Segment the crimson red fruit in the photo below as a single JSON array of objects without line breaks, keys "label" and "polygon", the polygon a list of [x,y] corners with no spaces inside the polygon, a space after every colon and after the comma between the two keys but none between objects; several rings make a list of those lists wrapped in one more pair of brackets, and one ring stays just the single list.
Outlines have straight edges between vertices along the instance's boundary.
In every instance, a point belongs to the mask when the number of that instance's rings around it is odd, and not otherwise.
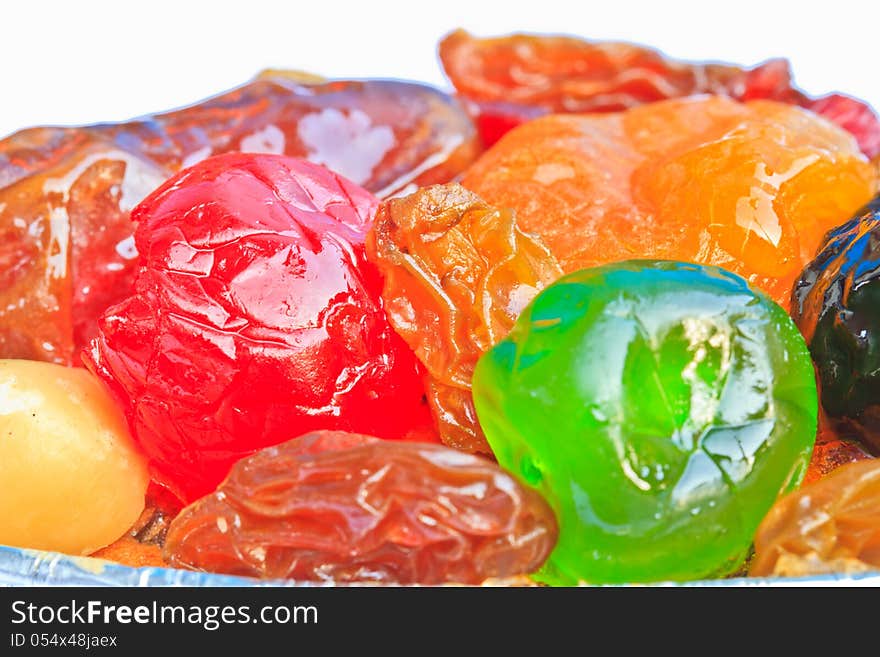
[{"label": "crimson red fruit", "polygon": [[139,262],[134,294],[106,311],[99,321],[99,335],[88,354],[89,365],[122,399],[133,434],[150,459],[154,477],[186,501],[213,490],[238,458],[318,428],[367,432],[383,438],[425,438],[432,433],[419,369],[414,355],[388,324],[380,298],[381,280],[377,270],[364,257],[364,239],[378,202],[370,193],[321,166],[290,157],[259,154],[230,154],[210,158],[172,177],[132,211]]}]

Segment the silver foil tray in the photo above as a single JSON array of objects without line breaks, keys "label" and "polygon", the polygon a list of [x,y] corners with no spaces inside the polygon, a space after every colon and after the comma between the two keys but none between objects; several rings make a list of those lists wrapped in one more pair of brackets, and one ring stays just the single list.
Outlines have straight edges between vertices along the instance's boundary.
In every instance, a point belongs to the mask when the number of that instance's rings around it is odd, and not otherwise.
[{"label": "silver foil tray", "polygon": [[[233,586],[326,586],[320,583],[283,580],[258,580],[247,578],[155,567],[133,568],[98,559],[0,546],[0,586]],[[880,587],[880,571],[853,574],[833,574],[799,578],[741,578],[665,584],[660,585],[731,587],[754,586],[861,586]]]}]

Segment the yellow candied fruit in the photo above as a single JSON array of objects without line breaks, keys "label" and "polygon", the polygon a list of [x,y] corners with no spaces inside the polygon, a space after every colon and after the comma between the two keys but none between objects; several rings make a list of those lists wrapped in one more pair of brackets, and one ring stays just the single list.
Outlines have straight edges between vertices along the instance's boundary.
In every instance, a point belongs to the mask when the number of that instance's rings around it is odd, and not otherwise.
[{"label": "yellow candied fruit", "polygon": [[79,555],[88,554],[112,542],[125,533],[142,511],[149,477],[145,460],[137,450],[128,431],[124,417],[100,382],[86,370],[33,361],[0,359],[0,544],[55,551]]}]

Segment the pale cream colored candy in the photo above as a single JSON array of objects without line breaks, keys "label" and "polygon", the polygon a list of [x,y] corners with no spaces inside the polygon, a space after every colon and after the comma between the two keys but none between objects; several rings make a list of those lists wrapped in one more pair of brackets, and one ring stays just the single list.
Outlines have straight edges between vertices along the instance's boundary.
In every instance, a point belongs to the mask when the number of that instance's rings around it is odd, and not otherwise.
[{"label": "pale cream colored candy", "polygon": [[149,478],[145,458],[136,450],[123,415],[101,383],[88,371],[42,362],[0,359],[0,544],[57,551],[78,555],[90,553],[116,540],[128,530],[142,511]]}]

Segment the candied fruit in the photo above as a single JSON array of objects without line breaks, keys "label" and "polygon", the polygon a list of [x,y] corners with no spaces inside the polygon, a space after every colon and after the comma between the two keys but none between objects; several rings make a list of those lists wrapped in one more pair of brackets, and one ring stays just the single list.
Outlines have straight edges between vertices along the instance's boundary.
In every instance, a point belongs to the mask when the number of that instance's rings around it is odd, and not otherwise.
[{"label": "candied fruit", "polygon": [[340,582],[359,581],[434,584],[449,582],[477,584],[485,580],[530,573],[540,567],[552,549],[557,535],[554,515],[538,494],[522,486],[492,462],[439,445],[390,442],[356,434],[323,430],[265,449],[238,462],[218,490],[186,508],[171,524],[163,554],[173,566],[256,577]]},{"label": "candied fruit", "polygon": [[755,539],[755,557],[750,569],[752,576],[803,576],[835,572],[848,573],[880,569],[880,458],[846,464],[824,478],[784,497],[775,504],[758,529]]},{"label": "candied fruit", "polygon": [[377,269],[364,258],[364,239],[378,202],[371,194],[319,165],[278,155],[228,154],[209,158],[171,178],[134,209],[139,267],[134,294],[106,311],[99,323],[99,334],[89,353],[89,366],[110,386],[124,406],[134,436],[150,459],[153,477],[187,502],[214,489],[237,459],[310,430],[326,428],[365,431],[383,438],[425,437],[431,426],[418,362],[387,321],[380,296],[382,282]]},{"label": "candied fruit", "polygon": [[844,432],[852,432],[875,453],[880,453],[880,269],[880,195],[858,211],[853,218],[830,232],[814,260],[807,265],[795,287],[792,296],[792,316],[806,338],[815,364],[820,384],[822,406],[829,420]]},{"label": "candied fruit", "polygon": [[477,414],[499,464],[545,496],[559,521],[559,540],[539,578],[551,584],[684,580],[729,574],[743,563],[758,525],[780,493],[797,487],[807,466],[817,428],[817,395],[812,366],[804,340],[785,311],[737,276],[719,268],[671,262],[631,261],[571,273],[542,291],[521,315],[511,333],[479,360],[472,383]]},{"label": "candied fruit", "polygon": [[538,291],[562,275],[559,266],[544,245],[518,229],[512,212],[490,206],[458,184],[423,188],[408,197],[389,200],[381,204],[367,242],[367,256],[377,264],[384,278],[383,297],[389,320],[427,369],[430,376],[428,398],[444,443],[468,451],[490,452],[476,418],[471,393],[471,379],[478,357],[507,334],[522,309]]},{"label": "candied fruit", "polygon": [[269,72],[246,85],[187,108],[119,124],[106,124],[75,128],[37,128],[20,131],[0,141],[0,357],[43,360],[70,365],[80,364],[80,352],[96,334],[96,323],[103,310],[131,294],[137,260],[130,210],[170,175],[211,155],[233,151],[283,153],[322,163],[379,196],[452,179],[474,159],[479,147],[474,125],[455,100],[429,86],[397,81],[309,81],[279,72]]},{"label": "candied fruit", "polygon": [[874,194],[877,174],[846,132],[801,109],[770,101],[740,103],[719,96],[657,102],[616,114],[594,115],[557,115],[538,119],[513,130],[466,171],[461,183],[492,205],[514,209],[520,229],[543,239],[566,273],[613,261],[635,258],[657,258],[717,265],[741,275],[787,309],[792,285],[806,263],[813,257],[826,231],[845,220]]},{"label": "candied fruit", "polygon": [[0,544],[84,555],[110,544],[124,534],[142,512],[149,479],[146,460],[133,441],[123,416],[112,397],[90,372],[49,363],[0,358]]},{"label": "candied fruit", "polygon": [[683,62],[673,60],[650,48],[622,42],[596,42],[565,36],[522,34],[480,39],[458,30],[444,37],[439,46],[439,54],[446,73],[461,96],[469,101],[485,145],[491,145],[512,128],[541,114],[620,111],[651,102],[700,94],[724,95],[741,101],[768,99],[805,107],[836,123],[855,136],[863,152],[870,158],[880,154],[880,119],[866,103],[838,93],[813,100],[795,87],[787,59],[773,59],[750,69],[728,64]]}]

